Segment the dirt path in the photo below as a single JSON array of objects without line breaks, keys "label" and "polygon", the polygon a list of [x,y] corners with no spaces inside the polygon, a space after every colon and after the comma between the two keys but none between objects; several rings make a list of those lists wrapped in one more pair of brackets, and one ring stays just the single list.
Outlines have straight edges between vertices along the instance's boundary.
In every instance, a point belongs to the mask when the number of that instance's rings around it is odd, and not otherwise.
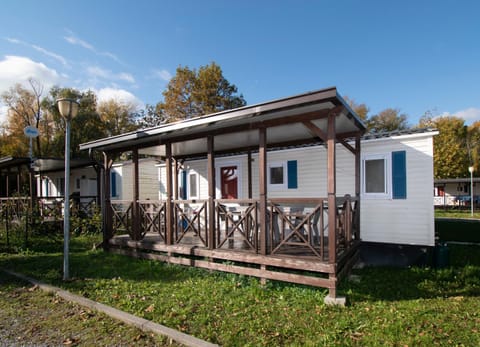
[{"label": "dirt path", "polygon": [[56,296],[42,292],[35,286],[27,285],[2,272],[0,278],[0,346],[126,346],[170,346],[169,341],[163,340],[158,336],[147,334],[140,330],[118,322],[102,314],[67,302]]}]

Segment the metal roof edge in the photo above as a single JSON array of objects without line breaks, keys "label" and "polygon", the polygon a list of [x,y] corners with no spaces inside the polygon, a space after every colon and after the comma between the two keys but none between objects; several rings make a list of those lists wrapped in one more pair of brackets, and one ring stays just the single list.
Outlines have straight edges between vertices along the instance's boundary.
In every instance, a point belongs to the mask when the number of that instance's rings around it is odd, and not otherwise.
[{"label": "metal roof edge", "polygon": [[[270,112],[277,109],[281,109],[293,105],[289,105],[290,101],[297,99],[307,98],[311,96],[325,94],[324,96],[314,101],[321,101],[330,98],[336,98],[345,105],[345,102],[338,93],[336,87],[331,87],[323,89],[317,90],[256,104],[243,106],[239,108],[223,111],[176,122],[163,124],[156,127],[141,129],[127,133],[95,140],[80,144],[80,150],[86,150],[121,142],[158,134],[190,127],[191,126],[199,125],[217,122],[228,118],[237,117],[250,114],[255,115]],[[363,125],[356,114],[348,108],[349,112]],[[306,100],[302,103],[306,103],[310,100]]]}]

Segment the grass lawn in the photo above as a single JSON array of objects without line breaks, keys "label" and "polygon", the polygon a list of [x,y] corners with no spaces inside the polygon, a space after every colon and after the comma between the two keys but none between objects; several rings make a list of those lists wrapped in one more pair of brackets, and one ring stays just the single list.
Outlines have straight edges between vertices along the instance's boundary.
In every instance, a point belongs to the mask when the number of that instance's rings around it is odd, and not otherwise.
[{"label": "grass lawn", "polygon": [[350,304],[345,308],[324,306],[323,299],[327,292],[323,289],[270,281],[264,286],[255,278],[136,259],[106,253],[91,248],[99,240],[92,237],[74,237],[71,242],[71,274],[73,280],[65,283],[61,281],[62,253],[62,239],[32,239],[30,248],[18,248],[16,253],[6,252],[0,255],[0,268],[9,268],[123,310],[224,346],[333,346],[446,346],[455,345],[480,346],[480,246],[450,246],[450,269],[413,268],[404,269],[386,268],[367,268],[354,271],[361,281],[344,281],[339,291],[348,296]]},{"label": "grass lawn", "polygon": [[472,218],[471,212],[470,210],[466,210],[446,209],[447,210],[441,209],[435,209],[435,217],[438,218],[448,218],[475,219],[480,219],[480,210],[475,210]]}]

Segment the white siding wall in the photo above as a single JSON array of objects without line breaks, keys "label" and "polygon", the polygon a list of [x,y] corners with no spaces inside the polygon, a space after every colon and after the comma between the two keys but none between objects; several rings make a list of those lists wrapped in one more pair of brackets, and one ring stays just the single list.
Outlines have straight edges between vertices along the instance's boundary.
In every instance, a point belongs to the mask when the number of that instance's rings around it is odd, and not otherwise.
[{"label": "white siding wall", "polygon": [[[154,200],[158,199],[159,185],[156,164],[156,160],[148,158],[139,160],[139,196],[140,200],[144,200],[149,199]],[[122,163],[116,164],[111,169],[117,173],[117,197],[112,198],[118,200],[133,200],[133,165],[131,161]]]},{"label": "white siding wall", "polygon": [[407,199],[373,199],[361,198],[361,236],[364,241],[422,245],[434,245],[434,222],[433,199],[433,139],[429,134],[422,137],[407,137],[396,139],[391,138],[362,143],[362,154],[379,154],[402,150],[406,151],[407,181]]},{"label": "white siding wall", "polygon": [[[80,183],[81,188],[81,182],[77,182],[77,180],[96,180],[96,171],[91,167],[86,168],[74,169],[71,170],[70,179],[70,194],[78,192],[82,195],[88,195],[88,191],[84,192],[79,187],[76,183]],[[53,172],[46,174],[42,174],[40,182],[40,176],[36,176],[37,182],[37,191],[40,195],[40,184],[43,184],[41,189],[44,196],[46,195],[45,183],[44,178],[47,177],[50,181],[49,190],[50,188],[49,195],[52,196],[59,196],[62,189],[58,186],[59,180],[64,178],[64,172],[63,171],[59,172]]]}]

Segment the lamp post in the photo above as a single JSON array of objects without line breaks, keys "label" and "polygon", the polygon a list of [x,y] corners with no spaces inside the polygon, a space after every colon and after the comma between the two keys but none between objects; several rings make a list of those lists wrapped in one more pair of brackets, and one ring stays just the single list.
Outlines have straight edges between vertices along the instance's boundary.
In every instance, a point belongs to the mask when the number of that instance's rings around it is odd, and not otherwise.
[{"label": "lamp post", "polygon": [[57,100],[58,109],[65,122],[65,165],[64,169],[65,173],[64,185],[65,183],[64,194],[64,248],[63,279],[68,281],[69,275],[69,240],[70,218],[70,204],[69,199],[70,191],[69,193],[70,179],[70,122],[77,114],[79,106],[78,102],[72,99],[63,98]]},{"label": "lamp post", "polygon": [[474,212],[473,189],[473,175],[474,167],[473,165],[468,167],[468,171],[470,172],[471,180],[470,184],[471,198],[471,216],[473,217]]}]

